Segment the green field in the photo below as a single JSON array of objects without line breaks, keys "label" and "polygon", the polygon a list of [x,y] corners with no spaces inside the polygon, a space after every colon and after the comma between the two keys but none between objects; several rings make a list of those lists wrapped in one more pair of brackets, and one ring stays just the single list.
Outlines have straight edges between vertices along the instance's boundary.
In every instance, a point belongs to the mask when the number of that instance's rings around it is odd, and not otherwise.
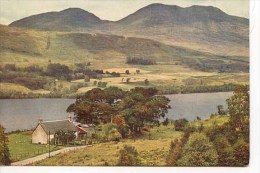
[{"label": "green field", "polygon": [[[9,134],[8,137],[9,142],[8,145],[10,152],[12,162],[22,160],[36,156],[41,154],[48,153],[49,150],[48,145],[32,144],[31,142],[31,138],[32,132],[30,131],[26,131],[28,132],[20,132]],[[62,147],[58,147],[52,146],[50,147],[51,151],[54,151],[59,149]]]}]

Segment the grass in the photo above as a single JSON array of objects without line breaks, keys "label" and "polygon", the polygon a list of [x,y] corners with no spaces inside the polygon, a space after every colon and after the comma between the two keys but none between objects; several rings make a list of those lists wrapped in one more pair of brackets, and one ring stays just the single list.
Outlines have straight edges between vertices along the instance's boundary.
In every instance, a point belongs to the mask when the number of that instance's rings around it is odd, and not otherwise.
[{"label": "grass", "polygon": [[[125,144],[135,147],[138,152],[142,162],[142,166],[166,166],[165,160],[169,150],[170,144],[174,139],[181,138],[184,132],[175,131],[173,126],[171,123],[167,126],[160,125],[162,126],[151,128],[150,131],[151,136],[149,140],[148,132],[143,131],[142,135],[138,136],[136,140],[130,139],[124,139],[119,142],[111,142],[95,144],[86,148],[66,153],[59,154],[51,158],[46,159],[35,163],[32,165],[43,166],[47,165],[52,166],[101,166],[107,165],[112,166],[116,166],[118,161],[119,156],[119,152]],[[189,122],[194,125],[199,127],[202,122],[205,128],[209,128],[215,123],[219,125],[223,124],[229,120],[229,116],[214,116],[207,120]]]},{"label": "grass", "polygon": [[192,122],[190,123],[198,127],[199,127],[202,123],[204,127],[207,128],[208,128],[214,125],[214,124],[216,125],[220,125],[220,126],[229,121],[229,116],[214,116],[209,119],[202,121],[198,121]]},{"label": "grass", "polygon": [[18,92],[25,93],[29,93],[31,90],[26,87],[23,86],[18,84],[10,83],[0,83],[0,90],[5,92],[8,93],[15,92],[13,91]]},{"label": "grass", "polygon": [[48,165],[53,166],[57,165],[62,166],[66,165],[75,166],[104,166],[106,162],[109,166],[115,166],[117,163],[120,149],[126,144],[133,146],[136,148],[141,158],[145,160],[144,165],[152,165],[163,166],[165,163],[165,158],[167,154],[170,145],[171,139],[164,139],[160,140],[138,140],[134,142],[129,140],[127,141],[115,143],[111,142],[99,144],[95,144],[94,146],[85,148],[86,149],[81,149],[76,151],[58,155],[49,159],[46,159],[35,164],[36,166]]},{"label": "grass", "polygon": [[151,128],[151,138],[150,141],[146,131],[142,133],[144,134],[135,141],[131,139],[126,139],[122,140],[118,143],[114,142],[95,144],[93,146],[82,149],[75,151],[58,155],[51,158],[40,161],[34,164],[38,166],[43,165],[50,165],[52,166],[57,165],[61,166],[65,165],[89,166],[102,166],[106,164],[110,166],[116,166],[118,159],[120,150],[125,144],[133,146],[136,148],[142,160],[142,165],[147,166],[153,166],[151,165],[160,166],[165,166],[165,159],[169,149],[171,141],[177,138],[182,138],[182,132],[175,131],[173,125],[164,126],[160,125],[162,126]]},{"label": "grass", "polygon": [[[45,145],[35,144],[31,143],[31,139],[32,131],[28,131],[26,132],[22,132],[10,134],[9,133],[8,138],[9,142],[8,145],[10,152],[12,162],[22,160],[36,156],[41,154],[48,153],[49,149],[47,145]],[[51,146],[51,151],[57,150],[61,148],[62,147],[57,147]]]}]

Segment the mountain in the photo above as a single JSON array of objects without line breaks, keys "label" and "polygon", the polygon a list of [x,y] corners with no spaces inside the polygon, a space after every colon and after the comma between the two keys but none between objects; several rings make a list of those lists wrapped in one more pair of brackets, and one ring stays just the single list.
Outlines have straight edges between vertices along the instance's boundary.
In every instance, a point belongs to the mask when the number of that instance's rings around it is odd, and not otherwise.
[{"label": "mountain", "polygon": [[27,17],[17,21],[12,22],[9,26],[20,27],[29,28],[33,29],[46,30],[69,31],[78,31],[82,29],[86,30],[87,29],[92,27],[107,22],[102,20],[93,14],[79,8],[70,8],[59,12],[50,12],[36,15]]},{"label": "mountain", "polygon": [[28,17],[11,23],[10,26],[23,27],[44,30],[49,30],[98,33],[105,34],[119,35],[127,37],[137,37],[155,40],[169,45],[182,47],[223,56],[249,56],[249,20],[245,18],[228,15],[216,7],[208,6],[194,6],[183,8],[175,5],[151,4],[131,14],[120,20],[115,22],[102,20],[90,13],[81,9],[75,8],[67,9],[60,12],[51,12]]},{"label": "mountain", "polygon": [[209,6],[194,6],[183,8],[173,5],[153,4],[143,8],[128,16],[118,21],[114,26],[110,28],[111,33],[123,35],[143,37],[161,41],[167,44],[180,46],[190,48],[201,51],[224,55],[241,55],[248,56],[249,40],[249,19],[229,15],[217,8]]}]

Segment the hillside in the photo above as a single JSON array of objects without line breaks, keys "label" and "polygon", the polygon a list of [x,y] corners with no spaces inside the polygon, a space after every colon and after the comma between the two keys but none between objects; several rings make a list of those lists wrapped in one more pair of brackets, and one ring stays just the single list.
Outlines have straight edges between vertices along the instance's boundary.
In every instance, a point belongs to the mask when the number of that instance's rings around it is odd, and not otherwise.
[{"label": "hillside", "polygon": [[[78,33],[50,31],[41,31],[4,26],[0,26],[0,52],[1,56],[0,77],[3,86],[13,86],[8,90],[3,90],[0,94],[2,98],[17,97],[26,97],[26,95],[20,96],[19,92],[30,95],[37,94],[54,94],[57,87],[62,87],[59,94],[51,97],[67,97],[73,94],[81,94],[97,86],[97,81],[105,83],[109,86],[115,86],[127,90],[136,87],[155,87],[159,89],[160,93],[199,92],[230,91],[235,84],[248,84],[248,77],[249,61],[248,57],[238,56],[219,56],[212,54],[175,46],[170,46],[150,39],[102,34]],[[66,65],[71,71],[70,75],[74,76],[72,81],[60,80],[53,86],[52,82],[57,78],[46,73],[48,65],[55,63],[60,63]],[[76,78],[75,76],[77,64],[91,64],[86,67],[92,70],[103,70],[102,79],[96,78],[91,78],[89,82],[84,82],[84,77]],[[117,76],[113,76],[108,73],[121,73]],[[5,67],[12,67],[12,63],[16,68],[11,70]],[[131,74],[124,74],[127,69]],[[144,82],[147,79],[148,83]]]},{"label": "hillside", "polygon": [[111,28],[111,32],[114,33],[133,36],[134,35],[140,37],[145,37],[160,41],[168,44],[191,48],[197,50],[222,55],[233,55],[248,56],[249,38],[249,20],[247,19],[228,15],[219,9],[214,7],[194,6],[183,8],[173,5],[153,4],[139,10],[136,12],[117,22],[115,26]]},{"label": "hillside", "polygon": [[45,30],[67,31],[72,31],[84,29],[85,30],[92,27],[93,26],[101,24],[106,21],[103,21],[93,14],[79,8],[71,8],[58,12],[49,12],[32,16],[30,16],[25,18],[11,23],[10,26],[27,28]]},{"label": "hillside", "polygon": [[151,39],[162,42],[167,44],[215,54],[226,56],[249,56],[249,19],[229,15],[217,8],[209,6],[194,6],[183,8],[173,5],[151,4],[120,20],[114,22],[101,20],[93,14],[78,8],[67,9],[59,12],[52,12],[31,16],[11,23],[10,26],[23,27],[35,29],[46,30],[82,32],[87,32],[108,34],[121,35],[129,37],[139,37]]},{"label": "hillside", "polygon": [[158,65],[163,64],[182,64],[182,66],[199,69],[199,64],[210,68],[207,70],[217,71],[229,63],[232,67],[231,72],[248,71],[248,58],[239,56],[217,56],[213,54],[205,53],[175,46],[171,46],[155,41],[143,38],[127,37],[113,35],[97,34],[81,33],[59,32],[51,32],[32,30],[4,26],[0,28],[0,37],[1,41],[0,46],[2,64],[15,62],[21,65],[45,61],[42,65],[46,64],[48,60],[70,64],[78,62],[90,62],[95,68],[107,68],[130,67],[132,66],[126,63],[127,57],[133,57],[141,59],[154,60]]}]

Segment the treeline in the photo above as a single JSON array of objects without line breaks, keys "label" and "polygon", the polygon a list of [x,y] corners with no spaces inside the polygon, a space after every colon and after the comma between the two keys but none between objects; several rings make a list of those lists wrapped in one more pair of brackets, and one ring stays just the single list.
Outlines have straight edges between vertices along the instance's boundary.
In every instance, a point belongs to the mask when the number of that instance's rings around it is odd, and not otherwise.
[{"label": "treeline", "polygon": [[56,80],[60,80],[69,81],[79,79],[85,79],[85,82],[89,82],[90,79],[100,79],[102,78],[103,70],[93,70],[89,69],[88,64],[75,64],[75,69],[72,69],[68,66],[63,64],[57,63],[49,63],[46,69],[44,69],[41,67],[37,65],[32,65],[25,67],[18,67],[17,68],[15,64],[7,64],[1,67],[0,68],[1,73],[0,74],[0,81],[3,82],[19,84],[24,86],[30,89],[35,90],[40,89],[44,89],[48,88],[49,83],[54,81]]},{"label": "treeline", "polygon": [[178,86],[170,87],[164,86],[166,87],[160,87],[159,92],[159,94],[177,94],[182,93],[180,94],[195,93],[203,93],[220,92],[227,92],[232,91],[238,86],[237,84],[229,83],[228,84],[220,85],[215,85],[211,86],[201,85],[183,86]]},{"label": "treeline", "polygon": [[127,64],[142,65],[156,65],[156,61],[151,59],[140,58],[136,57],[127,57],[127,61],[126,62]]},{"label": "treeline", "polygon": [[222,60],[204,59],[197,59],[183,58],[182,61],[182,63],[196,70],[198,70],[207,72],[216,71],[220,73],[230,73],[245,72],[249,73],[249,63],[245,62],[236,62],[228,63]]}]

